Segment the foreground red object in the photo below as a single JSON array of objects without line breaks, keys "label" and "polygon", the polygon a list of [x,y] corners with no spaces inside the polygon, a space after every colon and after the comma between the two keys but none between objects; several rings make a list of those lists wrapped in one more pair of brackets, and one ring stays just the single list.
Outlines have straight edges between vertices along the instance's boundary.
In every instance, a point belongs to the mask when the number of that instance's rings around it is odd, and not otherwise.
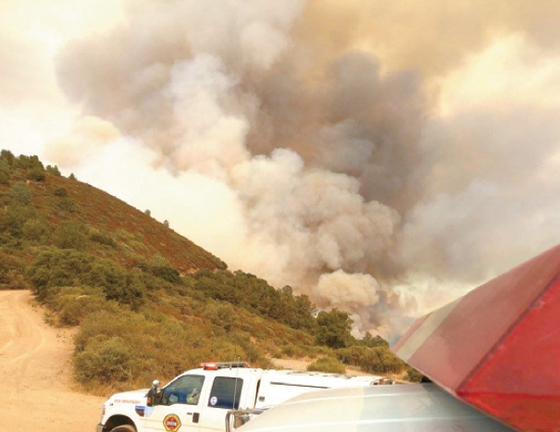
[{"label": "foreground red object", "polygon": [[417,320],[393,348],[396,354],[450,393],[520,431],[560,432],[560,249],[559,245],[484,284],[457,300]]}]

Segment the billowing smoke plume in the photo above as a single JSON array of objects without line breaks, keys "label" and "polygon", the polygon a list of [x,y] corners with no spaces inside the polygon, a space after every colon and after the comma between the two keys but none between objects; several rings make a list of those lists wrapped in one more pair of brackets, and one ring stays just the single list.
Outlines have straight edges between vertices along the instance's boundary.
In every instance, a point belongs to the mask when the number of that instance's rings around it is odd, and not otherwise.
[{"label": "billowing smoke plume", "polygon": [[59,166],[153,214],[169,220],[173,228],[224,259],[232,267],[255,273],[279,287],[290,284],[297,293],[307,293],[320,308],[340,307],[353,313],[358,330],[389,335],[402,329],[401,317],[435,306],[558,241],[558,177],[560,129],[556,120],[560,104],[556,77],[560,71],[560,28],[553,22],[559,8],[550,2],[536,7],[519,0],[456,2],[429,0],[418,7],[390,1],[270,0],[194,0],[172,1],[138,0],[123,3],[122,18],[112,30],[75,39],[58,51],[55,76],[66,97],[83,110],[69,134],[50,141],[45,155]]},{"label": "billowing smoke plume", "polygon": [[[399,262],[392,254],[402,218],[418,196],[419,141],[425,106],[419,75],[411,72],[395,72],[382,76],[376,56],[348,48],[333,55],[311,37],[297,37],[307,24],[305,5],[302,1],[268,2],[258,1],[204,1],[131,3],[127,23],[106,36],[77,41],[61,52],[58,69],[60,84],[70,98],[83,105],[85,113],[103,120],[82,122],[72,139],[84,143],[84,130],[95,136],[111,133],[107,121],[138,146],[147,146],[154,154],[154,163],[174,174],[195,173],[222,183],[234,192],[241,240],[234,256],[223,256],[230,264],[255,272],[277,285],[289,284],[298,292],[307,292],[320,307],[341,307],[354,313],[363,331],[382,325],[374,311],[381,300],[386,308],[399,307],[398,295],[378,294],[380,281],[399,275]],[[59,140],[52,143],[52,150],[68,155],[68,143]],[[224,206],[222,217],[228,220],[231,211]]]}]

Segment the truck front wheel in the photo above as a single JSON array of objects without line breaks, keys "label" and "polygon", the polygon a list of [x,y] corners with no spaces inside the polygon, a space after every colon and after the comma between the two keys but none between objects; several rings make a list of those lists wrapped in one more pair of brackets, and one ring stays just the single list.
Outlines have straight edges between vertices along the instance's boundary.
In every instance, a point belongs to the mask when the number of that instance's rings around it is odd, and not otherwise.
[{"label": "truck front wheel", "polygon": [[117,426],[110,431],[112,432],[136,432],[134,426],[126,424],[122,425]]}]

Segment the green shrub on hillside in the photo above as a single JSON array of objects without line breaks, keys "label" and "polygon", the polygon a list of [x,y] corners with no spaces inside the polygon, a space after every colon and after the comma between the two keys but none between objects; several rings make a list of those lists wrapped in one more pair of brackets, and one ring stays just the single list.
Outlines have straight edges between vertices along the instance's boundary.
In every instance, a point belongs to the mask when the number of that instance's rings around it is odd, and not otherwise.
[{"label": "green shrub on hillside", "polygon": [[89,272],[95,258],[91,255],[71,249],[63,250],[55,248],[48,248],[38,253],[27,269],[27,274],[34,288],[36,295],[40,301],[44,301],[57,292],[60,287],[69,286],[81,286],[81,276]]},{"label": "green shrub on hillside", "polygon": [[352,321],[348,312],[341,311],[336,308],[329,311],[320,311],[316,320],[318,326],[317,335],[317,339],[318,343],[333,348],[342,348],[351,345],[354,339],[351,335]]},{"label": "green shrub on hillside", "polygon": [[22,232],[22,236],[24,239],[37,244],[47,244],[50,239],[51,231],[49,224],[45,220],[44,218],[36,218],[32,219],[28,219],[23,225],[21,230]]},{"label": "green shrub on hillside", "polygon": [[3,251],[0,251],[0,288],[17,289],[23,289],[28,288],[28,284],[23,275],[26,264],[24,260],[12,254],[7,253]]},{"label": "green shrub on hillside", "polygon": [[112,248],[116,248],[116,243],[113,237],[98,230],[94,229],[90,229],[89,235],[89,239],[94,242],[104,245],[109,246]]},{"label": "green shrub on hillside", "polygon": [[58,177],[62,176],[57,165],[51,166],[52,165],[47,165],[46,170],[48,173]]},{"label": "green shrub on hillside", "polygon": [[47,301],[47,305],[55,312],[59,324],[65,326],[74,326],[78,325],[83,321],[85,317],[94,312],[105,310],[116,312],[119,306],[115,303],[106,301],[106,297],[101,288],[83,287],[62,287],[57,290],[57,294],[50,297]]},{"label": "green shrub on hillside", "polygon": [[86,231],[84,226],[70,221],[59,223],[59,225],[55,229],[53,241],[55,246],[62,249],[71,249],[82,250],[86,249],[87,239],[85,232]]},{"label": "green shrub on hillside", "polygon": [[364,364],[370,363],[374,361],[373,353],[371,355],[371,348],[356,345],[354,346],[338,349],[336,351],[336,355],[344,364],[360,367]]},{"label": "green shrub on hillside", "polygon": [[98,335],[96,338],[92,339],[86,349],[76,354],[74,361],[77,380],[83,384],[87,384],[93,381],[109,383],[116,382],[121,382],[129,380],[132,376],[134,368],[134,363],[138,361],[133,357],[133,352],[123,338],[116,336],[108,338],[103,335]]},{"label": "green shrub on hillside", "polygon": [[232,272],[225,270],[214,272],[206,270],[201,270],[185,279],[190,280],[194,289],[204,293],[208,297],[229,302],[233,304],[244,308],[258,315],[271,318],[297,329],[311,330],[316,326],[313,314],[315,307],[306,295],[294,296],[288,286],[280,291],[269,285],[266,281],[255,276],[241,271]]},{"label": "green shrub on hillside", "polygon": [[24,224],[29,220],[36,217],[37,213],[34,207],[30,205],[25,205],[18,201],[10,203],[3,211],[0,211],[0,231],[5,231],[14,238],[19,239],[22,237]]},{"label": "green shrub on hillside", "polygon": [[9,270],[5,276],[6,283],[5,286],[10,289],[15,290],[21,290],[30,288],[28,283],[24,276],[21,272],[14,270]]},{"label": "green shrub on hillside", "polygon": [[377,351],[379,355],[379,362],[375,365],[371,371],[378,374],[396,374],[400,373],[407,368],[407,364],[399,358],[387,347],[372,348]]},{"label": "green shrub on hillside", "polygon": [[44,180],[46,176],[46,174],[45,170],[39,167],[33,167],[33,168],[29,170],[29,174],[28,176],[31,180],[40,182]]},{"label": "green shrub on hillside", "polygon": [[224,302],[217,303],[208,303],[204,311],[204,315],[206,319],[210,320],[218,329],[223,329],[224,333],[231,331],[233,327],[237,324],[237,315],[235,309],[231,304]]},{"label": "green shrub on hillside", "polygon": [[91,268],[87,273],[82,276],[82,280],[85,285],[102,288],[108,300],[114,300],[121,303],[128,304],[136,308],[142,303],[145,292],[144,285],[140,277],[132,272],[124,269],[113,261],[97,259],[92,262]]},{"label": "green shrub on hillside", "polygon": [[423,379],[423,374],[411,367],[407,367],[407,371],[405,377],[407,381],[412,382],[419,382]]},{"label": "green shrub on hillside", "polygon": [[14,162],[15,157],[11,151],[4,149],[3,148],[0,152],[0,160],[6,161],[10,166],[12,166]]},{"label": "green shrub on hillside", "polygon": [[405,363],[393,354],[387,346],[369,347],[357,345],[336,350],[336,356],[345,364],[358,367],[364,372],[382,375],[387,374],[400,373],[404,371],[406,367]]},{"label": "green shrub on hillside", "polygon": [[183,286],[179,287],[170,283],[164,279],[155,276],[145,271],[142,275],[142,280],[147,292],[154,294],[154,300],[157,300],[157,296],[156,292],[161,289],[171,293],[175,293],[178,294],[183,292]]},{"label": "green shrub on hillside", "polygon": [[68,196],[63,196],[57,203],[57,205],[60,210],[69,214],[73,213],[75,210],[75,203],[73,199]]},{"label": "green shrub on hillside", "polygon": [[346,372],[346,366],[335,357],[327,356],[320,357],[314,362],[308,365],[307,368],[308,371],[314,371],[330,373],[334,373],[343,374]]},{"label": "green shrub on hillside", "polygon": [[182,284],[183,282],[179,272],[174,268],[170,266],[151,266],[147,268],[149,273],[168,282],[172,284]]},{"label": "green shrub on hillside", "polygon": [[379,347],[383,346],[389,348],[389,342],[384,339],[381,336],[377,335],[374,337],[368,332],[367,331],[363,338],[358,341],[358,345],[362,346],[371,347]]},{"label": "green shrub on hillside", "polygon": [[6,171],[0,170],[0,184],[7,185],[9,185],[10,179],[10,175]]},{"label": "green shrub on hillside", "polygon": [[9,195],[12,199],[21,204],[26,205],[31,202],[31,191],[29,187],[26,183],[22,181],[17,181],[10,189]]},{"label": "green shrub on hillside", "polygon": [[113,261],[101,259],[87,253],[71,249],[65,249],[49,248],[37,254],[35,258],[27,270],[27,274],[34,287],[36,295],[40,301],[47,301],[51,296],[58,295],[61,288],[71,286],[101,288],[107,300],[114,300],[121,303],[130,305],[135,308],[139,307],[144,301],[145,285],[140,274],[136,273],[132,270],[125,270]]},{"label": "green shrub on hillside", "polygon": [[68,195],[67,189],[63,187],[60,187],[55,190],[53,194],[58,197],[67,197]]},{"label": "green shrub on hillside", "polygon": [[3,159],[0,158],[0,184],[7,185],[9,185],[11,168],[10,165],[7,160]]},{"label": "green shrub on hillside", "polygon": [[306,356],[308,352],[305,347],[300,346],[292,344],[286,345],[281,345],[275,355],[276,358],[286,358],[284,357],[293,358],[301,358]]},{"label": "green shrub on hillside", "polygon": [[29,170],[38,169],[44,171],[44,167],[42,163],[36,155],[31,156],[21,155],[13,160],[12,164],[17,168],[24,170]]}]

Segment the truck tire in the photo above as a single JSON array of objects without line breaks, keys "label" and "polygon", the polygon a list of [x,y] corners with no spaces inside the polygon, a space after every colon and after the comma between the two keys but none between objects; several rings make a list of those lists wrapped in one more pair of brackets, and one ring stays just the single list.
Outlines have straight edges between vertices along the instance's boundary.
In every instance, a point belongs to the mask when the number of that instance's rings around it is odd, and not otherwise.
[{"label": "truck tire", "polygon": [[117,426],[110,431],[111,432],[136,432],[136,430],[133,425],[123,424],[125,425],[121,425]]}]

